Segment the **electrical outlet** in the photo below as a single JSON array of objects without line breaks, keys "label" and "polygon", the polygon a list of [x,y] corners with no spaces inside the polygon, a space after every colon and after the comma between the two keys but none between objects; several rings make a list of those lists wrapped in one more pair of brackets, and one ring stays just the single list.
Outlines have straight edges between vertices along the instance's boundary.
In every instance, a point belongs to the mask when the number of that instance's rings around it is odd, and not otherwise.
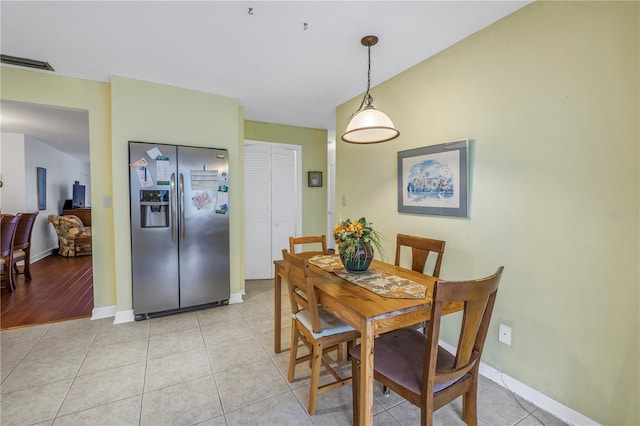
[{"label": "electrical outlet", "polygon": [[499,334],[498,338],[499,342],[500,342],[506,345],[511,346],[511,327],[507,326],[503,324],[499,324]]}]

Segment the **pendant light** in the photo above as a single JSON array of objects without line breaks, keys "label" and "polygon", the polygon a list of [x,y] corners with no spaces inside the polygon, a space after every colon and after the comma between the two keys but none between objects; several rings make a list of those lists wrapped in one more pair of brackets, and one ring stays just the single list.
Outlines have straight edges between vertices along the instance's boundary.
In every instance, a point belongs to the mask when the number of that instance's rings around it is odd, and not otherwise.
[{"label": "pendant light", "polygon": [[361,44],[368,48],[368,74],[367,89],[359,108],[350,117],[346,130],[341,139],[346,142],[358,144],[370,144],[384,142],[392,140],[398,137],[400,133],[395,128],[390,118],[382,112],[374,108],[373,103],[373,99],[369,92],[370,91],[371,59],[371,47],[378,43],[378,38],[373,35],[362,37]]}]

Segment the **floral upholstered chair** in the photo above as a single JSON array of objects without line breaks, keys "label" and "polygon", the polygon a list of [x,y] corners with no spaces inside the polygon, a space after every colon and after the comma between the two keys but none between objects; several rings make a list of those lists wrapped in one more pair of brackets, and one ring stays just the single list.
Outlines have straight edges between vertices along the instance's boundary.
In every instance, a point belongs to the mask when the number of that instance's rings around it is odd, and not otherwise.
[{"label": "floral upholstered chair", "polygon": [[48,215],[48,221],[53,224],[59,239],[59,254],[66,257],[73,257],[83,255],[92,255],[92,237],[91,228],[85,228],[82,222],[78,217],[71,215],[57,216],[59,215]]}]

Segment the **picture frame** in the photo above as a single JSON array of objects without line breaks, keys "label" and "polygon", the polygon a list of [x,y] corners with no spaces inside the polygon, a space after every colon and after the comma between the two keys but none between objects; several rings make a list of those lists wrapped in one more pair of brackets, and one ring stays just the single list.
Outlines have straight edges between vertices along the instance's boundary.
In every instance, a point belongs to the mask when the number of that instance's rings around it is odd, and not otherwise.
[{"label": "picture frame", "polygon": [[309,171],[308,174],[308,186],[311,187],[322,187],[323,185],[322,176],[322,172],[320,171]]},{"label": "picture frame", "polygon": [[398,152],[397,157],[398,183],[398,212],[405,213],[445,216],[468,217],[468,183],[469,175],[468,148],[469,142],[467,138],[456,141]]},{"label": "picture frame", "polygon": [[41,210],[46,210],[46,168],[38,167],[36,168],[37,176],[37,187],[38,209]]}]

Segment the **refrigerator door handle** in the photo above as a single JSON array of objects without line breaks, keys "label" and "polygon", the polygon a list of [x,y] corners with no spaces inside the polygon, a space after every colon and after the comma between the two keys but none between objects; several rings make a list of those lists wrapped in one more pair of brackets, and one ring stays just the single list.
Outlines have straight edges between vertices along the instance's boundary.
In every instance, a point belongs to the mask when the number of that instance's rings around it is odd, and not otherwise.
[{"label": "refrigerator door handle", "polygon": [[182,173],[180,173],[179,183],[180,205],[180,219],[179,228],[181,241],[184,242],[185,240],[185,213],[184,208],[185,210],[184,197],[184,177]]},{"label": "refrigerator door handle", "polygon": [[170,203],[170,216],[169,218],[170,222],[172,243],[176,244],[176,199],[175,195],[176,179],[175,173],[171,173],[170,187],[171,189],[169,193]]}]

